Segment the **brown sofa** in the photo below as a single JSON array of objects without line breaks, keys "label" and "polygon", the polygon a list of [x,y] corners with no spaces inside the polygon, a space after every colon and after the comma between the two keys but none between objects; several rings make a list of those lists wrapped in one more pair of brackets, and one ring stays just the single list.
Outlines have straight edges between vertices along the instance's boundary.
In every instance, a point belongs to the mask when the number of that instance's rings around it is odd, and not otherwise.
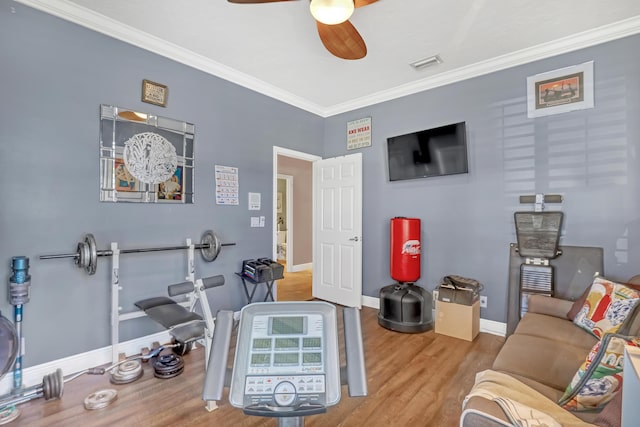
[{"label": "brown sofa", "polygon": [[[561,398],[566,388],[596,342],[597,338],[580,328],[567,318],[567,314],[575,304],[571,301],[550,297],[534,295],[529,298],[528,311],[519,322],[513,334],[509,336],[493,364],[492,370],[507,374],[525,384],[527,389],[531,389],[533,395],[537,392],[554,403]],[[472,396],[465,401],[460,425],[466,427],[489,427],[512,425],[498,404],[492,400],[478,396]],[[601,413],[570,412],[584,422],[600,425],[619,425],[621,401],[621,396],[616,396]],[[634,317],[627,325],[625,333],[636,336],[640,335],[640,310],[636,310]],[[640,284],[640,276],[635,276],[628,283]]]}]

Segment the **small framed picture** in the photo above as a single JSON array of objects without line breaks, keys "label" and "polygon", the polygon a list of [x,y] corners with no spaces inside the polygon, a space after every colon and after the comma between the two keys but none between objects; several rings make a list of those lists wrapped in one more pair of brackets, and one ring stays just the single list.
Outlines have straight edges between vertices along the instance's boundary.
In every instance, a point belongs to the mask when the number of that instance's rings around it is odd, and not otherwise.
[{"label": "small framed picture", "polygon": [[144,79],[142,85],[142,101],[152,104],[161,106],[166,108],[168,93],[168,86],[148,80]]},{"label": "small framed picture", "polygon": [[129,171],[126,166],[124,161],[121,157],[115,158],[114,174],[115,174],[115,191],[134,192],[138,191],[138,181]]},{"label": "small framed picture", "polygon": [[175,171],[172,177],[166,181],[157,185],[156,200],[159,201],[182,201],[184,181],[183,180],[183,166],[178,166]]},{"label": "small framed picture", "polygon": [[527,78],[527,97],[528,117],[533,118],[584,109],[594,108],[594,100],[593,61],[548,72],[535,75]]}]

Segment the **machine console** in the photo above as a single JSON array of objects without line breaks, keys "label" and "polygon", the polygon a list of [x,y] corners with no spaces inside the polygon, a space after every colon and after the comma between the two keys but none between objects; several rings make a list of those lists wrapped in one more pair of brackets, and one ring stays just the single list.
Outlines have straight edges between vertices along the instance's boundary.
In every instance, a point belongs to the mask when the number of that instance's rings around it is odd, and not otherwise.
[{"label": "machine console", "polygon": [[249,411],[253,408],[259,412],[270,411],[286,416],[286,412],[299,413],[305,409],[323,413],[325,408],[340,402],[340,374],[337,319],[335,306],[322,302],[281,302],[276,303],[258,303],[245,306],[241,311],[229,398],[232,405]]}]

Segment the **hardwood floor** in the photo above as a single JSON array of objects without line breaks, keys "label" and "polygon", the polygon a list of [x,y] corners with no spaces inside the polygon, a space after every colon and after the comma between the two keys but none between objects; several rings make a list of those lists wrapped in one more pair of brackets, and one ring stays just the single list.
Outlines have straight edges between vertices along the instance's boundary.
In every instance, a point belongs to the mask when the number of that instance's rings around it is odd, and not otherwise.
[{"label": "hardwood floor", "polygon": [[313,299],[312,294],[312,270],[306,270],[299,272],[286,272],[286,263],[279,261],[281,264],[285,265],[284,279],[278,280],[277,283],[277,301],[304,301]]},{"label": "hardwood floor", "polygon": [[[457,426],[463,398],[472,386],[476,372],[489,368],[505,339],[482,332],[472,343],[437,334],[432,331],[418,334],[400,334],[380,327],[377,322],[377,310],[364,307],[361,312],[362,325],[368,382],[368,397],[350,398],[346,386],[342,386],[342,398],[338,404],[329,408],[325,414],[305,417],[307,427],[342,426]],[[17,406],[23,414],[10,426],[207,426],[277,426],[277,419],[248,416],[228,403],[228,388],[218,409],[208,413],[201,398],[204,372],[204,349],[198,347],[185,357],[185,371],[180,375],[170,379],[156,379],[147,363],[142,379],[124,386],[110,384],[107,376],[83,376],[65,385],[64,396],[59,400],[46,401],[39,399]],[[106,387],[118,390],[118,400],[104,409],[89,411],[84,409],[83,400],[89,394]],[[341,359],[345,351],[341,347]]]}]

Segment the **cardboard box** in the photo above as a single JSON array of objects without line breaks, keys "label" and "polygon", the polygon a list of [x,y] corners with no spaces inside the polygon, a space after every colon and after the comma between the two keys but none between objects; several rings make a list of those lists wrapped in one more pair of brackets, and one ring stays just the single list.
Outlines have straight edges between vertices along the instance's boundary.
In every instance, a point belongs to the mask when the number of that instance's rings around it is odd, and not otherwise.
[{"label": "cardboard box", "polygon": [[473,341],[479,332],[480,305],[479,301],[474,302],[472,306],[445,302],[437,299],[436,306],[435,332],[441,334],[469,341]]}]

